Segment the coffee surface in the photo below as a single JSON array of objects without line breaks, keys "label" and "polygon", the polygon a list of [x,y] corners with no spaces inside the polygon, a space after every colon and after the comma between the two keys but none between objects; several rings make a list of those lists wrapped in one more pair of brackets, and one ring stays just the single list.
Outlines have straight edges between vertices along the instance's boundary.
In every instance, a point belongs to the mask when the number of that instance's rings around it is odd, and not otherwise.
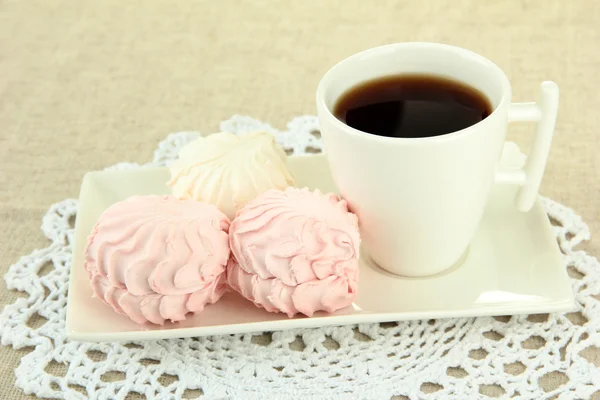
[{"label": "coffee surface", "polygon": [[489,116],[492,111],[491,103],[479,90],[458,81],[435,75],[399,75],[380,78],[362,83],[350,89],[340,97],[334,107],[334,115],[351,127],[371,134],[390,137],[409,138],[429,137],[447,134],[466,128],[479,122]]}]

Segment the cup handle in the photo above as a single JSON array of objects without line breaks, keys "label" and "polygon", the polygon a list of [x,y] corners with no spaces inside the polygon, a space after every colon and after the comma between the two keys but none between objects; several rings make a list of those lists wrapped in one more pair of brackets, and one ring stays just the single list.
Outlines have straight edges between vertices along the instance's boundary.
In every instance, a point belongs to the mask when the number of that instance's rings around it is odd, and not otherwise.
[{"label": "cup handle", "polygon": [[511,103],[508,112],[508,122],[530,121],[537,122],[536,133],[525,164],[523,168],[518,169],[497,171],[495,182],[516,184],[521,186],[515,198],[515,205],[519,211],[527,212],[531,209],[536,200],[549,153],[557,116],[559,97],[559,89],[556,83],[549,81],[545,81],[540,86],[536,103]]}]

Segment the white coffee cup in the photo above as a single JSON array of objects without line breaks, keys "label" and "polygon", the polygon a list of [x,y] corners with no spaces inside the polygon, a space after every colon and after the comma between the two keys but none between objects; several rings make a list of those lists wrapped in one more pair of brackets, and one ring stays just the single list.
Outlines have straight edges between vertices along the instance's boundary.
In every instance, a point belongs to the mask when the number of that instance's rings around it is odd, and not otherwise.
[{"label": "white coffee cup", "polygon": [[[482,56],[458,47],[432,43],[398,43],[370,49],[347,58],[330,69],[319,82],[316,98],[321,131],[333,178],[342,196],[359,218],[363,243],[372,259],[381,267],[393,273],[406,276],[426,276],[438,273],[456,264],[465,253],[481,219],[493,184],[498,182],[520,185],[514,205],[523,212],[529,211],[536,199],[549,151],[557,114],[559,90],[554,82],[542,82],[536,103],[511,103],[511,88],[508,78],[498,66]],[[358,84],[381,77],[415,73],[441,76],[462,82],[481,91],[491,102],[493,111],[487,118],[467,128],[441,136],[417,138],[396,138],[373,135],[354,129],[335,117],[332,111],[339,97]],[[524,168],[520,170],[498,171],[508,124],[513,121],[537,121],[537,131]]]}]

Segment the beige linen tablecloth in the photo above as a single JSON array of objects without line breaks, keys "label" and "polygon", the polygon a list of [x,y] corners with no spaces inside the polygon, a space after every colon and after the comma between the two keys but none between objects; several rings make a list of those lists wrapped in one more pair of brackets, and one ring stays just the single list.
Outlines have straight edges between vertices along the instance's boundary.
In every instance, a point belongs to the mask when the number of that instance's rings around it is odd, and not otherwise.
[{"label": "beige linen tablecloth", "polygon": [[[598,74],[600,70],[600,3],[591,1],[426,1],[247,1],[147,1],[11,0],[0,3],[0,274],[21,256],[47,244],[39,228],[42,216],[51,203],[77,196],[83,174],[123,161],[148,162],[157,143],[169,133],[184,130],[216,131],[219,122],[235,114],[245,114],[281,127],[295,115],[315,113],[314,92],[319,78],[334,62],[369,47],[400,41],[437,41],[469,48],[490,58],[506,71],[513,85],[514,101],[532,101],[541,80],[554,79],[561,87],[561,104],[555,138],[541,193],[575,209],[590,226],[593,239],[582,247],[594,256],[600,256],[600,126]],[[14,369],[25,352],[0,347],[0,399],[30,398],[14,387]],[[528,145],[533,126],[513,126],[510,137],[522,146]],[[2,288],[0,304],[13,301],[16,295]],[[562,383],[557,377],[540,383],[552,389]],[[600,367],[598,351],[589,360]]]}]

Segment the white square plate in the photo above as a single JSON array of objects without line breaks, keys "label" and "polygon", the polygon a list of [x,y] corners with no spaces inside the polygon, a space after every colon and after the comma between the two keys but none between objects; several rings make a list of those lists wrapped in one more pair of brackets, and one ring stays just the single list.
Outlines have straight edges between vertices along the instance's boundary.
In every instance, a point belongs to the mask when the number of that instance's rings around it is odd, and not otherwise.
[{"label": "white square plate", "polygon": [[[83,263],[83,254],[88,236],[101,213],[112,204],[133,195],[167,194],[168,168],[152,168],[134,170],[93,172],[86,175],[83,182],[76,224],[67,313],[67,334],[70,339],[85,341],[116,341],[169,338],[265,331],[402,320],[567,311],[574,308],[573,296],[565,267],[547,216],[539,200],[529,213],[520,213],[512,205],[515,187],[498,185],[494,188],[486,212],[464,262],[459,266],[436,276],[425,278],[405,278],[392,275],[373,265],[363,251],[360,264],[359,293],[353,305],[332,314],[318,313],[314,316],[289,318],[283,314],[270,313],[253,305],[234,292],[226,293],[220,301],[184,322],[159,326],[140,326],[94,298]],[[325,155],[290,156],[288,165],[299,186],[319,189],[324,192],[335,191]]]}]

